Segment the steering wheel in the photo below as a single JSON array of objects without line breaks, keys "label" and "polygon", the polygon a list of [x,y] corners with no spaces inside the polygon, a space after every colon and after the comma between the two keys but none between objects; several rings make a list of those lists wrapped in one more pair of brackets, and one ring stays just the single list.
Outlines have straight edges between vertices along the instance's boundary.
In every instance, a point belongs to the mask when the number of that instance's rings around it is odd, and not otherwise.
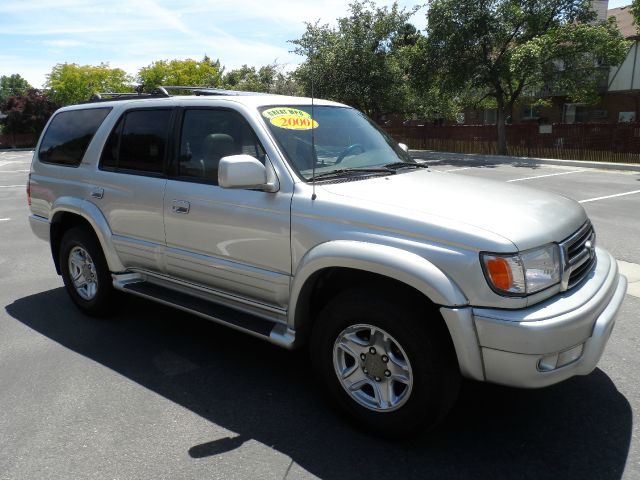
[{"label": "steering wheel", "polygon": [[360,144],[352,144],[347,147],[340,153],[336,159],[335,164],[337,164],[341,163],[344,158],[355,153],[356,150],[360,150],[360,153],[363,153],[365,151],[364,147]]}]

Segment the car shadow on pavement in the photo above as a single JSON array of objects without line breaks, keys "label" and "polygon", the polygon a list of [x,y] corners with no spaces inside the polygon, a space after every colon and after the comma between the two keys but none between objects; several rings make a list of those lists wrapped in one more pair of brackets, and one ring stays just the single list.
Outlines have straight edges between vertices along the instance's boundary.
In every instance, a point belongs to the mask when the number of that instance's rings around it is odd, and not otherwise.
[{"label": "car shadow on pavement", "polygon": [[246,335],[166,307],[135,298],[128,300],[126,312],[110,320],[98,320],[82,315],[71,304],[63,288],[58,288],[16,300],[5,308],[10,316],[55,342],[100,364],[238,435],[215,439],[199,445],[184,445],[184,451],[197,460],[234,450],[250,439],[256,440],[290,457],[299,466],[320,478],[348,478],[547,479],[621,479],[626,462],[632,433],[632,411],[628,402],[602,370],[542,390],[520,390],[466,381],[458,403],[444,424],[431,434],[399,442],[386,441],[360,432],[341,416],[327,407],[311,373],[306,351],[287,351]]}]

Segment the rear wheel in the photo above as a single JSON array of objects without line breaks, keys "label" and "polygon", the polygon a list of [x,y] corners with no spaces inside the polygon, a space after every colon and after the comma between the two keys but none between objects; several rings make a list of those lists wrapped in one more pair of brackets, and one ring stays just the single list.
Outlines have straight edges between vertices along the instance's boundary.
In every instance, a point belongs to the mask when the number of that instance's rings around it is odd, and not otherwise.
[{"label": "rear wheel", "polygon": [[388,436],[403,436],[419,430],[430,430],[445,416],[455,401],[460,383],[460,376],[448,333],[436,311],[430,313],[421,305],[400,305],[376,292],[372,293],[358,290],[344,293],[332,300],[320,313],[314,325],[311,343],[312,362],[336,405],[372,433]]},{"label": "rear wheel", "polygon": [[92,234],[83,228],[76,227],[68,230],[62,238],[59,254],[59,258],[62,276],[66,289],[72,300],[84,313],[94,316],[104,316],[113,312],[116,304],[115,299],[118,293],[113,287],[110,273],[100,245]]}]

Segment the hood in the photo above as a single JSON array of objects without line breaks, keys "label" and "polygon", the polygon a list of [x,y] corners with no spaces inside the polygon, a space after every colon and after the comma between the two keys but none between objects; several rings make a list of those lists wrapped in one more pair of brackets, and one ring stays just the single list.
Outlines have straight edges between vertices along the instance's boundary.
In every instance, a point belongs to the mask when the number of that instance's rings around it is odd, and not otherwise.
[{"label": "hood", "polygon": [[508,239],[521,251],[548,243],[562,241],[576,231],[588,219],[584,210],[576,201],[563,196],[513,184],[461,175],[421,170],[370,179],[325,185],[323,189],[332,194],[350,198],[349,203],[355,203],[372,209],[395,210],[397,215],[402,215],[402,211],[412,211],[412,217],[424,218],[428,223],[439,217],[455,222],[460,222],[490,232]]}]

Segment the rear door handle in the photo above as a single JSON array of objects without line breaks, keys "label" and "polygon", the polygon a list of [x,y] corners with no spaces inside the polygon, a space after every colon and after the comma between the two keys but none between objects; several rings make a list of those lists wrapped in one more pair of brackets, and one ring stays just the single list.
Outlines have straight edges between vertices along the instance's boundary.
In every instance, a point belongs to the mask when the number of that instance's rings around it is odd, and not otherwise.
[{"label": "rear door handle", "polygon": [[188,214],[190,210],[190,203],[187,201],[177,200],[173,200],[172,205],[172,211],[175,213],[184,214]]}]

